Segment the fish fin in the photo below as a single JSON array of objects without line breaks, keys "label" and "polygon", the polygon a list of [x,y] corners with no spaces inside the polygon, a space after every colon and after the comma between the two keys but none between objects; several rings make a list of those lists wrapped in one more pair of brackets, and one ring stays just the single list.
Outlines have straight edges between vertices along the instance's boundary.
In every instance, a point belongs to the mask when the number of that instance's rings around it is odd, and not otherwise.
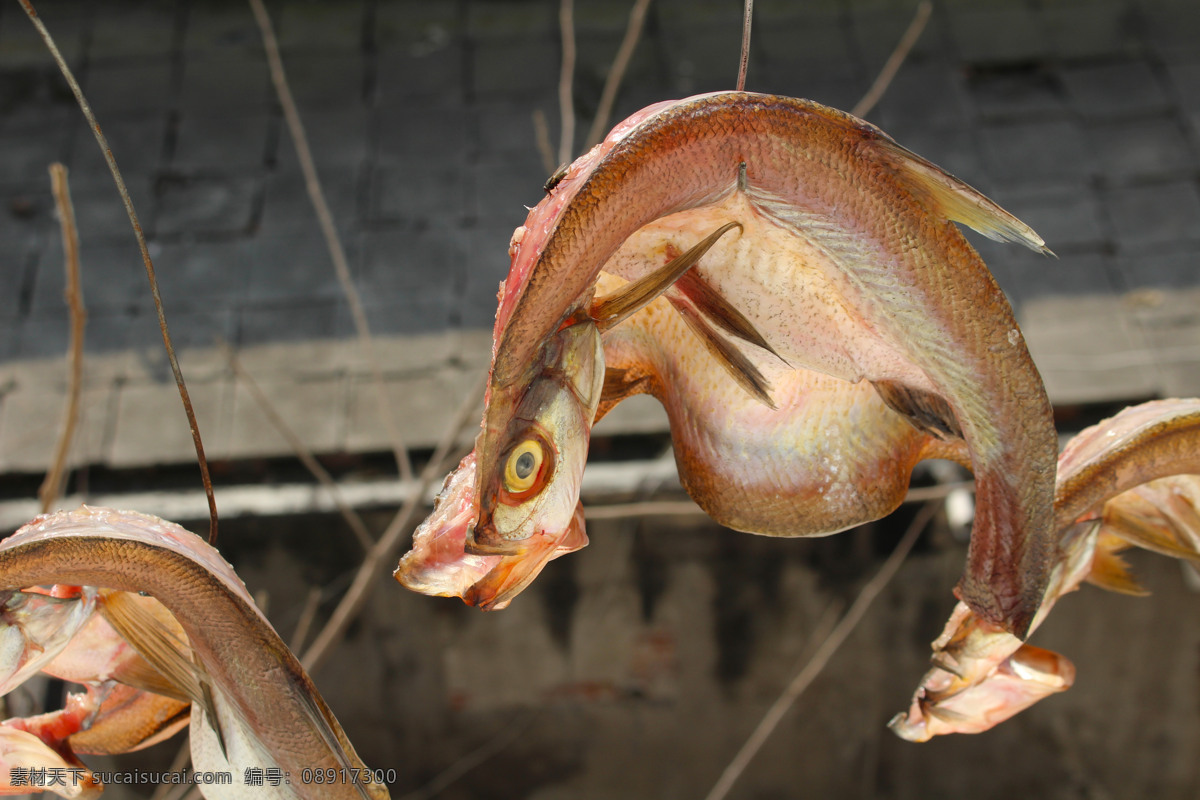
[{"label": "fish fin", "polygon": [[601,332],[610,329],[654,300],[671,286],[689,269],[730,229],[743,227],[737,222],[729,222],[719,228],[700,242],[662,267],[608,295],[595,301],[591,308],[591,315]]},{"label": "fish fin", "polygon": [[126,592],[106,591],[102,593],[101,612],[117,633],[128,642],[165,681],[176,687],[177,691],[192,702],[203,702],[200,677],[192,660],[190,646]]},{"label": "fish fin", "polygon": [[895,381],[887,380],[872,381],[872,385],[886,405],[903,416],[918,430],[944,440],[953,438],[963,439],[963,432],[949,404],[940,396],[931,392],[910,387]]},{"label": "fish fin", "polygon": [[1054,256],[1042,238],[1029,226],[969,185],[888,138],[882,138],[876,141],[891,159],[912,192],[924,200],[926,205],[939,211],[948,218],[966,225],[986,237],[997,241],[1019,243],[1035,251]]},{"label": "fish fin", "polygon": [[182,701],[190,702],[191,700],[177,685],[164,675],[144,658],[140,658],[120,665],[113,673],[112,677],[119,682],[140,690]]},{"label": "fish fin", "polygon": [[1103,531],[1118,537],[1136,546],[1164,555],[1188,561],[1200,566],[1200,552],[1180,538],[1172,528],[1170,519],[1159,513],[1147,514],[1135,497],[1127,501],[1122,494],[1105,504],[1103,512]]},{"label": "fish fin", "polygon": [[593,424],[601,419],[621,401],[634,395],[647,393],[651,392],[650,376],[645,374],[634,376],[631,370],[609,367],[606,368],[601,396],[594,419]]},{"label": "fish fin", "polygon": [[723,338],[701,314],[690,303],[680,297],[668,296],[668,300],[680,314],[693,332],[697,334],[708,350],[727,370],[734,380],[750,394],[772,409],[777,408],[770,396],[770,383],[756,366],[739,350]]},{"label": "fish fin", "polygon": [[[349,754],[355,752],[351,744],[327,707],[313,696],[317,689],[309,685],[300,693],[306,713],[330,752],[334,754],[339,766],[348,771],[354,767],[354,761]],[[359,777],[354,777],[353,782],[360,796],[364,798],[370,797]],[[361,770],[353,770],[356,775]]]},{"label": "fish fin", "polygon": [[577,551],[586,546],[589,542],[586,532],[584,509],[580,500],[577,506],[571,521],[563,537],[559,540],[556,551],[552,559]]},{"label": "fish fin", "polygon": [[206,672],[195,660],[190,645],[129,592],[105,591],[101,593],[100,610],[107,621],[146,661],[148,667],[157,671],[165,682],[175,687],[181,697],[201,706],[215,732],[224,752],[224,737],[221,731]]},{"label": "fish fin", "polygon": [[1098,587],[1118,593],[1136,596],[1146,596],[1150,594],[1131,574],[1128,563],[1111,549],[1104,548],[1098,545],[1093,556],[1092,567],[1085,580]]},{"label": "fish fin", "polygon": [[223,758],[228,762],[228,756],[226,740],[216,712],[216,706],[214,701],[210,684],[206,681],[200,681],[201,704],[205,710],[206,718],[215,735]]},{"label": "fish fin", "polygon": [[935,459],[941,459],[951,461],[970,471],[973,466],[969,450],[964,440],[958,439],[946,439],[928,438],[920,452],[920,460]]},{"label": "fish fin", "polygon": [[606,369],[601,397],[601,402],[609,401],[613,402],[648,391],[649,375],[632,376],[631,370],[610,367]]},{"label": "fish fin", "polygon": [[728,333],[769,352],[785,363],[787,363],[754,327],[752,323],[713,288],[696,271],[689,271],[680,277],[674,287],[691,301],[698,311]]}]

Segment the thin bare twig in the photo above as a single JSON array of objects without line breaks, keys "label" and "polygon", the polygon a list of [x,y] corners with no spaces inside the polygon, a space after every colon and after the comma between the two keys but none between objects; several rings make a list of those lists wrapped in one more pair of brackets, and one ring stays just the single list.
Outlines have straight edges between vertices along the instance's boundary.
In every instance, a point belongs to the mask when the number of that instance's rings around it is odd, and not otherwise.
[{"label": "thin bare twig", "polygon": [[395,559],[409,525],[418,511],[423,510],[423,499],[430,486],[447,469],[446,456],[453,450],[460,435],[476,412],[487,381],[486,372],[466,394],[458,410],[419,477],[417,489],[404,504],[363,561],[351,585],[326,624],[301,659],[303,665],[311,674],[324,661],[366,602],[367,594],[384,572],[383,565]]},{"label": "thin bare twig", "polygon": [[573,0],[560,0],[559,18],[562,42],[562,59],[558,89],[558,96],[560,108],[561,134],[558,156],[558,163],[566,163],[571,161],[573,156],[575,119],[572,91],[573,78],[576,56],[576,45],[573,18]]},{"label": "thin bare twig", "polygon": [[540,109],[535,109],[532,113],[532,118],[535,134],[535,141],[547,175],[553,174],[557,166],[553,149],[550,139],[549,129],[545,113]]},{"label": "thin bare twig", "polygon": [[745,0],[744,7],[743,29],[736,91],[740,92],[744,91],[745,83],[748,67],[753,11],[753,0]]},{"label": "thin bare twig", "polygon": [[370,551],[374,541],[361,517],[345,501],[334,479],[317,460],[299,437],[288,425],[254,379],[244,368],[232,347],[222,339],[219,343],[236,378],[244,384],[270,423],[288,443],[295,455],[324,488],[365,551]]},{"label": "thin bare twig", "polygon": [[894,576],[921,533],[932,519],[940,504],[931,500],[918,511],[901,540],[875,576],[867,583],[843,618],[770,708],[706,797],[706,800],[720,800],[725,797],[734,784],[789,709],[818,675],[857,625],[874,600]]},{"label": "thin bare twig", "polygon": [[623,39],[619,47],[609,71],[598,103],[597,110],[588,134],[584,148],[585,152],[602,140],[609,123],[618,90],[641,36],[650,0],[635,0]]},{"label": "thin bare twig", "polygon": [[932,0],[922,0],[916,11],[915,16],[869,90],[851,112],[854,116],[863,117],[869,113],[883,96],[895,75],[924,30],[932,11]]},{"label": "thin bare twig", "polygon": [[87,316],[83,301],[80,279],[79,242],[73,207],[69,191],[66,167],[60,163],[50,165],[52,189],[58,212],[63,242],[66,276],[65,300],[70,312],[70,345],[68,355],[68,376],[67,399],[55,453],[50,467],[39,490],[42,514],[49,512],[63,490],[66,479],[66,462],[78,421],[82,385],[84,332]]},{"label": "thin bare twig", "polygon": [[209,508],[210,518],[209,543],[216,544],[218,523],[216,504],[198,425],[182,373],[170,337],[153,265],[141,226],[130,196],[107,141],[73,74],[69,68],[49,32],[39,17],[30,0],[20,0],[22,7],[42,38],[72,91],[100,147],[123,202],[140,250],[147,275],[167,356],[179,391],[191,432]]},{"label": "thin bare twig", "polygon": [[301,650],[307,638],[322,598],[322,588],[314,586],[310,588],[300,615],[293,633],[289,648],[294,652]]},{"label": "thin bare twig", "polygon": [[382,373],[376,354],[365,311],[350,274],[347,257],[325,197],[304,128],[286,77],[270,18],[261,0],[249,0],[262,37],[272,79],[296,151],[308,194],[312,203],[338,279],[347,300],[360,342],[370,367],[380,415],[388,435],[402,480],[410,480],[413,475],[411,462],[387,400]]}]

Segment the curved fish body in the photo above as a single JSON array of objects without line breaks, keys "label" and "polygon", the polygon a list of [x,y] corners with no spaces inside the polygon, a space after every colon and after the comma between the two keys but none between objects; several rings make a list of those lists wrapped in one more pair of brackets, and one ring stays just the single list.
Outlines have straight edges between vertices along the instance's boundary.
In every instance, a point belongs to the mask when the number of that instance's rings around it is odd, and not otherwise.
[{"label": "curved fish body", "polygon": [[[208,798],[387,798],[385,786],[374,783],[306,673],[254,604],[241,581],[215,550],[186,530],[148,515],[82,506],[79,510],[40,517],[0,543],[0,589],[55,583],[105,587],[121,591],[105,594],[107,620],[168,680],[193,703],[191,726],[193,760],[197,770],[229,771],[234,777],[233,785],[204,787]],[[292,777],[289,785],[279,787],[243,785],[245,767],[277,766]],[[123,593],[144,592],[157,599],[176,620],[187,641],[181,641],[157,615]],[[360,778],[311,788],[299,780],[302,770],[329,768]]]},{"label": "curved fish body", "polygon": [[[712,245],[692,272],[692,303],[679,312],[695,321],[704,316],[701,287],[723,298],[789,367],[864,386],[924,433],[962,439],[977,480],[977,523],[960,595],[983,616],[1021,635],[1026,631],[1045,588],[1052,558],[1051,513],[1056,442],[1048,400],[1003,294],[952,221],[960,221],[991,237],[1045,249],[1036,233],[966,185],[901,147],[876,128],[849,115],[803,100],[736,92],[707,95],[651,106],[617,126],[604,142],[576,161],[512,238],[510,272],[500,298],[483,428],[476,442],[473,517],[466,534],[467,553],[516,555],[535,530],[504,521],[526,517],[505,512],[504,473],[522,431],[514,416],[545,365],[556,332],[596,313],[595,284],[602,270],[628,278],[644,277],[713,229],[740,228]],[[793,524],[800,515],[788,508],[780,517],[744,528],[793,535],[826,534],[856,523],[852,514],[829,514],[830,521]],[[658,226],[658,250],[622,246],[648,226]],[[703,345],[694,337],[677,345],[741,351],[716,335]],[[888,504],[867,503],[865,522]],[[697,462],[690,473],[697,478],[714,465]],[[741,355],[761,371],[765,359]]]},{"label": "curved fish body", "polygon": [[[1125,410],[1072,438],[1060,457],[1056,497],[1059,543],[1049,588],[1032,626],[1036,630],[1059,598],[1075,590],[1084,581],[1127,594],[1144,594],[1115,553],[1134,545],[1200,564],[1200,400],[1172,400],[1148,402]],[[924,677],[908,709],[888,724],[897,735],[912,741],[925,741],[939,734],[982,732],[1048,696],[1071,687],[1076,669],[1065,657],[1031,646],[980,617],[960,601],[940,637],[933,644],[933,667]]]},{"label": "curved fish body", "polygon": [[1082,431],[1067,444],[1061,455],[1055,497],[1056,525],[1061,527],[1098,513],[1104,502],[1123,492],[1157,479],[1179,474],[1200,474],[1200,399],[1171,399],[1148,402],[1124,409],[1112,418]]}]

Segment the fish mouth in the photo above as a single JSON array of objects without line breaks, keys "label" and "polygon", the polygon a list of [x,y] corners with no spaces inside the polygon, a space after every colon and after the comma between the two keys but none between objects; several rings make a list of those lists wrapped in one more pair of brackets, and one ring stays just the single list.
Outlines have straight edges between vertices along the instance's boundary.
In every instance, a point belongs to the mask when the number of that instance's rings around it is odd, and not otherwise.
[{"label": "fish mouth", "polygon": [[459,597],[466,603],[486,610],[503,608],[535,578],[549,561],[587,545],[582,508],[578,506],[566,529],[558,532],[539,532],[519,542],[506,542],[508,549],[502,553],[472,551],[471,533],[475,523],[473,498],[474,490],[475,455],[472,451],[448,478],[431,514],[414,532],[412,549],[402,557],[392,576],[409,590],[432,596]]},{"label": "fish mouth", "polygon": [[481,556],[521,556],[527,549],[529,541],[544,533],[523,538],[519,540],[503,538],[490,518],[485,521],[481,520],[477,523],[469,523],[466,530],[464,547],[466,554]]},{"label": "fish mouth", "polygon": [[545,565],[556,556],[553,552],[544,552],[539,555],[528,557],[517,556],[501,558],[499,563],[480,579],[469,587],[460,597],[468,605],[476,606],[483,610],[500,610],[504,608],[539,575]]},{"label": "fish mouth", "polygon": [[469,587],[461,597],[465,603],[477,606],[484,610],[499,610],[504,608],[535,579],[550,561],[586,546],[588,541],[584,528],[583,510],[579,504],[566,530],[553,534],[544,532],[531,537],[518,554],[498,557],[498,562],[484,576]]},{"label": "fish mouth", "polygon": [[504,608],[535,579],[549,561],[583,546],[587,540],[576,546],[560,546],[549,536],[540,536],[519,554],[506,556],[481,556],[463,552],[456,558],[431,558],[429,551],[417,546],[402,558],[393,576],[406,588],[423,594],[459,598],[465,603],[486,610],[499,610]]}]

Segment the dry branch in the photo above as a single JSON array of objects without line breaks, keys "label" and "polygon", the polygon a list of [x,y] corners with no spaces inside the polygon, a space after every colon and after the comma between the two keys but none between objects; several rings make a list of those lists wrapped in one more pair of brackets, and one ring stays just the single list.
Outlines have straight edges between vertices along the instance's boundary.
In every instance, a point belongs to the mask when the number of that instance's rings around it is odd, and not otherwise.
[{"label": "dry branch", "polygon": [[541,713],[540,708],[524,714],[524,718],[515,722],[506,722],[501,730],[486,739],[483,744],[459,758],[423,786],[401,797],[400,800],[431,800],[478,766],[502,752],[526,732]]},{"label": "dry branch", "polygon": [[87,315],[83,301],[80,280],[79,243],[74,211],[69,191],[66,166],[55,162],[49,167],[53,193],[59,217],[64,249],[66,277],[65,297],[70,313],[70,345],[68,355],[68,377],[67,400],[54,456],[50,467],[38,492],[42,513],[48,513],[64,489],[67,474],[66,463],[78,421],[82,387],[84,331]]},{"label": "dry branch", "polygon": [[576,46],[573,17],[573,0],[560,0],[559,18],[562,42],[562,59],[558,87],[561,126],[558,159],[559,163],[569,163],[573,157],[575,117],[572,90],[576,53]]},{"label": "dry branch", "polygon": [[318,587],[310,587],[290,642],[288,647],[295,652],[301,650],[307,638],[322,598],[322,590]]},{"label": "dry branch", "polygon": [[736,88],[738,92],[744,91],[745,83],[748,69],[753,11],[753,0],[745,0],[744,5],[743,30],[742,35],[739,66]]},{"label": "dry branch", "polygon": [[324,661],[366,602],[367,594],[384,572],[385,565],[396,559],[405,534],[416,513],[423,509],[423,498],[431,485],[450,466],[446,461],[460,435],[476,411],[485,387],[487,377],[486,372],[467,392],[458,410],[420,475],[417,489],[393,518],[388,527],[364,559],[351,585],[329,620],[300,660],[304,668],[311,673]]},{"label": "dry branch", "polygon": [[869,90],[851,112],[854,116],[863,117],[870,112],[883,96],[895,75],[924,30],[932,11],[932,0],[922,0],[917,9],[915,16]]},{"label": "dry branch", "polygon": [[217,536],[217,510],[207,463],[197,421],[169,333],[153,265],[141,226],[130,196],[107,141],[78,83],[54,41],[29,0],[20,0],[22,6],[47,47],[69,86],[96,139],[115,182],[138,243],[147,275],[168,360],[179,391],[191,432],[208,504],[210,517],[209,544],[215,544]]},{"label": "dry branch", "polygon": [[348,302],[359,340],[371,369],[380,415],[388,435],[402,480],[411,480],[413,473],[407,450],[392,415],[385,391],[382,373],[376,354],[365,311],[350,274],[347,257],[323,191],[304,127],[286,77],[270,18],[261,0],[249,0],[262,37],[272,79],[296,151],[308,194],[313,205],[340,284]]},{"label": "dry branch", "polygon": [[650,0],[635,0],[630,15],[626,31],[607,76],[590,130],[584,148],[585,152],[602,140],[609,123],[617,93],[642,32]]},{"label": "dry branch", "polygon": [[532,113],[532,121],[534,128],[536,145],[543,164],[544,170],[547,175],[552,174],[556,168],[555,156],[551,142],[545,113],[540,109],[535,109]]}]

